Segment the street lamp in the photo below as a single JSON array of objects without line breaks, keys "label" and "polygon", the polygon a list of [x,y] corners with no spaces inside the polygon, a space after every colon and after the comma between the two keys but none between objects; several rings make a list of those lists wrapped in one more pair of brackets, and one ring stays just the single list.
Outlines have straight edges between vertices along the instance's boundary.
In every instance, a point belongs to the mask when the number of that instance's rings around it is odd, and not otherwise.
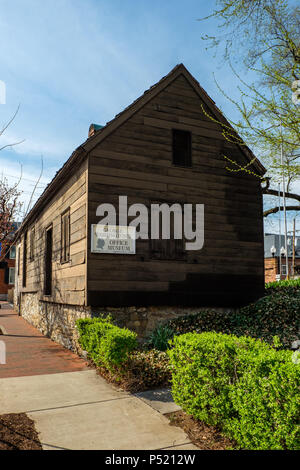
[{"label": "street lamp", "polygon": [[270,248],[270,251],[272,255],[272,257],[274,257],[276,253],[276,249],[274,245]]},{"label": "street lamp", "polygon": [[286,254],[286,249],[282,246],[280,250],[280,253],[283,258]]}]

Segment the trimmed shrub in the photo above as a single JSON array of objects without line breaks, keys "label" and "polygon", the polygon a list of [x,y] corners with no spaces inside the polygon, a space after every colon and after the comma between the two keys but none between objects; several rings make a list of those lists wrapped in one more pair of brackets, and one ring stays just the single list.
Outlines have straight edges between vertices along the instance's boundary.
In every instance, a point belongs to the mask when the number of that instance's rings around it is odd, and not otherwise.
[{"label": "trimmed shrub", "polygon": [[251,366],[243,375],[239,381],[230,391],[230,397],[233,407],[233,416],[224,426],[225,432],[237,441],[241,447],[248,449],[256,449],[275,450],[286,449],[295,450],[300,449],[300,430],[299,425],[300,407],[299,390],[300,382],[299,378],[300,370],[299,365],[294,364],[291,359],[292,352],[270,350],[267,354],[259,352],[255,357],[251,357]]},{"label": "trimmed shrub", "polygon": [[219,427],[227,436],[235,440],[241,448],[252,449],[299,449],[299,430],[297,426],[299,415],[299,366],[291,361],[292,352],[288,351],[277,351],[265,343],[248,337],[240,337],[209,332],[200,334],[190,333],[175,337],[171,343],[173,348],[168,351],[172,368],[172,393],[175,401],[189,414],[205,423]]},{"label": "trimmed shrub", "polygon": [[86,350],[93,361],[97,364],[102,364],[109,369],[113,367],[118,367],[128,359],[128,354],[137,347],[137,334],[125,328],[120,328],[112,323],[111,317],[96,317],[98,318],[86,319],[81,319],[76,322],[80,335],[79,340],[81,346]]},{"label": "trimmed shrub", "polygon": [[174,335],[174,331],[168,326],[163,324],[157,326],[149,336],[147,343],[149,346],[160,351],[165,351],[168,349],[169,345],[169,340],[171,340],[172,339]]}]

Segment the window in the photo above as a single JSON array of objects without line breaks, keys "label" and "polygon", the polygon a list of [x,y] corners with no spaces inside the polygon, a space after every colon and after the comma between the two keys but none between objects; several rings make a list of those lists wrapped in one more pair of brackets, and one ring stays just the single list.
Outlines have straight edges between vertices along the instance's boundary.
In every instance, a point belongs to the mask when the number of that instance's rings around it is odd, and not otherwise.
[{"label": "window", "polygon": [[[183,233],[183,226],[181,226],[181,238],[175,238],[175,215],[180,216],[179,221],[177,217],[177,223],[182,223],[182,208],[181,204],[168,202],[170,212],[164,212],[161,204],[156,202],[160,206],[159,213],[159,217],[157,220],[159,227],[159,239],[150,239],[150,255],[152,259],[165,260],[186,260],[185,241]],[[170,224],[169,231],[170,239],[163,239],[163,229],[164,223]],[[164,222],[163,221],[163,211],[165,215],[165,217],[169,216],[169,220]]]},{"label": "window", "polygon": [[185,260],[186,256],[186,253],[184,249],[185,243],[185,239],[151,239],[150,242],[151,258],[161,260]]},{"label": "window", "polygon": [[10,247],[10,251],[9,255],[10,259],[16,259],[16,246],[12,246]]},{"label": "window", "polygon": [[18,260],[17,271],[19,277],[20,274],[20,262],[21,258],[20,253],[20,246],[18,249],[18,258],[17,262]]},{"label": "window", "polygon": [[18,248],[18,276],[20,276],[20,271],[21,273],[20,269],[21,259],[21,254],[20,245]]},{"label": "window", "polygon": [[70,255],[70,213],[69,209],[64,213],[62,214],[61,219],[61,263],[65,263],[69,261]]},{"label": "window", "polygon": [[178,166],[187,167],[191,167],[192,163],[191,148],[191,134],[189,131],[185,131],[176,129],[173,129],[173,164]]},{"label": "window", "polygon": [[24,235],[23,246],[23,277],[22,286],[25,287],[26,287],[27,275],[27,233],[26,231]]},{"label": "window", "polygon": [[14,267],[10,267],[9,270],[9,279],[8,284],[13,285],[15,284],[15,269]]},{"label": "window", "polygon": [[34,255],[35,239],[35,230],[34,227],[31,231],[30,236],[30,252],[29,257],[30,261],[33,261],[34,259]]},{"label": "window", "polygon": [[45,238],[45,262],[44,283],[44,294],[47,295],[51,295],[52,293],[52,234],[53,230],[51,225],[46,231]]}]

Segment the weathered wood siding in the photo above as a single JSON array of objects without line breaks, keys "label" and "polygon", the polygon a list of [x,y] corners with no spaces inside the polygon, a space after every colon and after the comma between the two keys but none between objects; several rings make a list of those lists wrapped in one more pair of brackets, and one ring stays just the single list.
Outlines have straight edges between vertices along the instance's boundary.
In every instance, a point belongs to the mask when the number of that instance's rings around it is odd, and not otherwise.
[{"label": "weathered wood siding", "polygon": [[[86,223],[87,201],[87,159],[74,173],[58,192],[53,195],[52,199],[37,218],[27,228],[27,274],[26,287],[22,287],[23,269],[24,232],[21,237],[20,268],[18,283],[20,292],[39,292],[41,300],[64,304],[85,305],[86,295]],[[53,228],[52,284],[52,296],[44,296],[45,254],[45,231],[51,224]],[[70,210],[70,262],[61,264],[61,214],[69,208]],[[34,259],[30,260],[30,235],[33,228],[35,235],[34,244]]]},{"label": "weathered wood siding", "polygon": [[[91,151],[89,158],[88,235],[88,302],[97,305],[129,305],[162,303],[166,304],[231,305],[243,303],[257,297],[262,291],[264,278],[263,257],[262,196],[259,178],[242,173],[231,173],[226,170],[227,164],[222,153],[241,163],[246,163],[246,158],[239,148],[223,138],[220,125],[211,121],[201,110],[202,100],[184,76],[180,76]],[[205,243],[202,251],[187,251],[186,259],[167,261],[152,259],[149,240],[137,240],[137,255],[125,255],[91,254],[90,249],[90,226],[100,220],[96,216],[97,206],[102,203],[114,203],[117,207],[118,195],[128,195],[128,204],[143,203],[149,205],[154,202],[205,204]],[[172,128],[192,131],[192,168],[175,167],[172,163]]]}]

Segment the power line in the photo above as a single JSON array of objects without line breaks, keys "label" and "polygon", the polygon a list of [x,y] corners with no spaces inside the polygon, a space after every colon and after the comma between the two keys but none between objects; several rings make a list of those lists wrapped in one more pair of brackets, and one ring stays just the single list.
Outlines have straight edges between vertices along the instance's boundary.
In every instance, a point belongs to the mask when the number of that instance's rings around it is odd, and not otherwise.
[{"label": "power line", "polygon": [[[21,178],[13,175],[7,174],[2,172],[1,175],[4,176],[10,177],[12,178],[19,179]],[[28,181],[35,183],[36,181],[36,180],[25,178],[22,177],[21,180]],[[47,186],[48,183],[41,183],[42,186]]]}]

